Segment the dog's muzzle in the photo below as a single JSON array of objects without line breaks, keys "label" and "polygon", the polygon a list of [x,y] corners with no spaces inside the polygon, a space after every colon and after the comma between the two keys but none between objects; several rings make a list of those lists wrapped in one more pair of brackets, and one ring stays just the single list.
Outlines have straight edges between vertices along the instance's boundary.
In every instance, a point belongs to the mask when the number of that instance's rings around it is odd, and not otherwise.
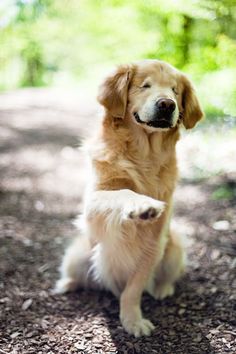
[{"label": "dog's muzzle", "polygon": [[155,103],[155,107],[153,115],[151,119],[147,122],[142,121],[139,116],[138,112],[133,113],[135,118],[138,123],[145,124],[151,127],[160,128],[171,128],[173,125],[173,116],[176,108],[176,104],[175,103],[172,99],[166,98],[161,98]]}]

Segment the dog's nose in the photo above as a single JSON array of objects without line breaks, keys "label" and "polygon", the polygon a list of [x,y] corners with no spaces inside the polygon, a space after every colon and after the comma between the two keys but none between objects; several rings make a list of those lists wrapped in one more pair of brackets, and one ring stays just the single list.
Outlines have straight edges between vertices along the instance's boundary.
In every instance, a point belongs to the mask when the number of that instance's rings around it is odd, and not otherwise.
[{"label": "dog's nose", "polygon": [[163,98],[159,99],[156,103],[157,108],[160,110],[165,111],[169,111],[167,112],[171,113],[175,110],[176,106],[175,102],[171,99],[166,98]]}]

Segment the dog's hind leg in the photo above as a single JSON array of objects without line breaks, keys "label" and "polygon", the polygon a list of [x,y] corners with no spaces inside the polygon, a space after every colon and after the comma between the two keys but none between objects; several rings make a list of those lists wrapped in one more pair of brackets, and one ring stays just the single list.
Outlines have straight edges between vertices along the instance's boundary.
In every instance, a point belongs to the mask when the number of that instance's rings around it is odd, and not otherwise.
[{"label": "dog's hind leg", "polygon": [[86,287],[90,285],[91,279],[89,279],[90,258],[91,258],[92,251],[89,240],[86,236],[78,236],[66,251],[60,269],[61,277],[57,282],[53,293],[64,293],[75,290],[80,287]]},{"label": "dog's hind leg", "polygon": [[149,286],[147,290],[154,298],[158,299],[162,299],[168,296],[173,295],[175,290],[174,285],[180,276],[184,273],[186,260],[186,255],[183,242],[179,235],[171,232],[169,238],[164,255],[162,260],[155,270],[153,277]]}]

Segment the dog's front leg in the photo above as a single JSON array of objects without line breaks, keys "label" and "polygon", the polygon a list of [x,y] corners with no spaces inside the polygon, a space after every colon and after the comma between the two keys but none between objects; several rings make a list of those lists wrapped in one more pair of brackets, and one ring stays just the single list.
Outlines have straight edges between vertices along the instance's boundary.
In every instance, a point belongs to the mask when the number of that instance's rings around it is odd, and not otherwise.
[{"label": "dog's front leg", "polygon": [[128,189],[119,189],[121,190],[107,191],[96,191],[92,193],[85,203],[84,215],[89,222],[93,224],[94,222],[99,221],[100,225],[107,227],[111,226],[112,228],[121,226],[126,221],[138,221],[142,222],[146,221],[148,222],[155,221],[162,213],[165,207],[165,203],[147,196],[136,193]]},{"label": "dog's front leg", "polygon": [[130,190],[121,190],[117,191],[101,191],[95,192],[86,207],[85,213],[91,224],[96,220],[100,223],[93,229],[97,231],[102,224],[106,227],[105,231],[99,233],[103,236],[110,237],[107,228],[111,227],[110,231],[114,236],[114,228],[122,230],[122,225],[127,221],[134,223],[138,227],[137,223],[143,224],[155,222],[159,219],[157,224],[150,225],[147,227],[156,231],[150,232],[148,246],[138,263],[136,272],[130,276],[120,299],[120,317],[122,324],[128,333],[132,334],[137,337],[150,334],[154,327],[150,321],[142,317],[140,305],[142,293],[145,287],[148,278],[155,264],[161,260],[163,253],[162,249],[157,250],[157,241],[155,235],[160,233],[165,219],[165,213],[160,216],[165,207],[165,203],[143,195],[134,192]]},{"label": "dog's front leg", "polygon": [[160,263],[162,258],[163,258],[165,246],[165,236],[163,233],[163,226],[166,221],[166,211],[160,217],[155,227],[155,232],[154,237],[149,237],[148,248],[144,249],[137,266],[136,272],[130,275],[130,277],[120,298],[120,319],[124,328],[125,328],[128,333],[133,334],[136,338],[145,335],[150,335],[155,326],[148,320],[142,317],[141,306],[141,299],[144,288],[145,289],[148,280],[155,267],[155,265]]},{"label": "dog's front leg", "polygon": [[136,272],[129,280],[121,296],[120,301],[120,319],[123,326],[128,333],[138,337],[145,335],[150,335],[154,327],[151,321],[143,318],[141,310],[141,299],[142,293],[144,288],[149,274],[155,261],[155,255],[150,254],[140,265],[141,270]]}]

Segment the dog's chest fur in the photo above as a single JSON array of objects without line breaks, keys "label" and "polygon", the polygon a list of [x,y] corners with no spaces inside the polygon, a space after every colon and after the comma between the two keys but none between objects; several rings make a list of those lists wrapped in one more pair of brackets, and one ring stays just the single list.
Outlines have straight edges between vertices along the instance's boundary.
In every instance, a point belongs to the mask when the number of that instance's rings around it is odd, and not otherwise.
[{"label": "dog's chest fur", "polygon": [[123,160],[118,161],[119,166],[126,172],[127,178],[131,179],[134,185],[134,191],[141,194],[144,194],[153,198],[166,201],[173,192],[175,186],[175,182],[177,174],[177,170],[175,157],[174,156],[165,164],[165,162],[162,166],[158,160],[158,157],[149,159],[144,161],[133,162],[129,160]]},{"label": "dog's chest fur", "polygon": [[128,188],[138,193],[152,197],[159,200],[168,201],[174,190],[177,178],[177,168],[175,146],[179,136],[178,130],[167,136],[161,133],[153,134],[151,137],[143,136],[143,138],[138,140],[130,136],[121,142],[121,144],[111,144],[107,150],[107,144],[102,143],[102,148],[98,148],[99,154],[96,154],[96,159],[93,155],[93,164],[95,168],[95,172],[97,177],[97,189],[104,190],[124,189]]}]

